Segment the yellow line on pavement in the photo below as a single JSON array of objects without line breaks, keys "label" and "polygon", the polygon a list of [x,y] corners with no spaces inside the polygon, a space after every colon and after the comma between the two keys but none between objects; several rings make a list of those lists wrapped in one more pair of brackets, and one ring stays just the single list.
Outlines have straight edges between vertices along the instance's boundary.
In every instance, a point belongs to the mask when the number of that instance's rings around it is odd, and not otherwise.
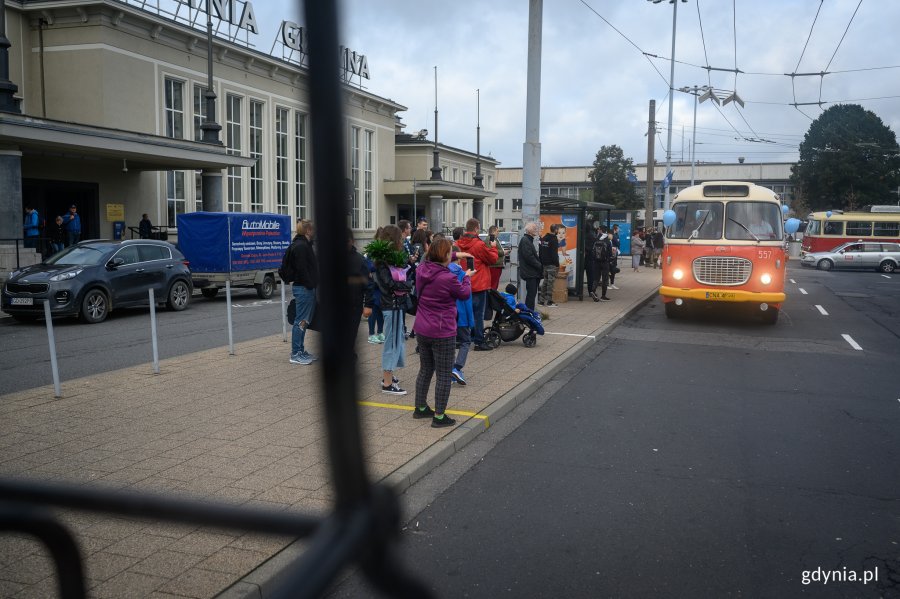
[{"label": "yellow line on pavement", "polygon": [[[363,406],[384,408],[407,411],[411,411],[416,410],[414,406],[391,404],[363,401],[359,401],[358,404]],[[489,428],[490,424],[487,416],[472,412],[455,410],[446,410],[445,413],[447,414],[470,417],[471,418],[483,420],[486,429]]]}]

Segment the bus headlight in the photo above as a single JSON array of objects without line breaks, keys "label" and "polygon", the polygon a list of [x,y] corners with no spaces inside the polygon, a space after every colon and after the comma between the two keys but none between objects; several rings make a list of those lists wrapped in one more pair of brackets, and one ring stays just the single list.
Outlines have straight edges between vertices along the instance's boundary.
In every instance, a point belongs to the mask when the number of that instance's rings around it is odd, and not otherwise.
[{"label": "bus headlight", "polygon": [[760,280],[764,285],[768,285],[771,283],[772,279],[771,275],[767,273],[765,273],[761,275]]},{"label": "bus headlight", "polygon": [[673,278],[676,280],[680,280],[683,278],[684,274],[682,270],[680,269],[675,269],[672,274]]}]

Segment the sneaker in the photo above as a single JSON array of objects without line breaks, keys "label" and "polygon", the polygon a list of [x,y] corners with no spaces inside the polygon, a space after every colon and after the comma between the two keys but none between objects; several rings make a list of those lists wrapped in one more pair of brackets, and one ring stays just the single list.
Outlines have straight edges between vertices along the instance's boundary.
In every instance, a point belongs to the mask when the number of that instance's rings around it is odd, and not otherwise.
[{"label": "sneaker", "polygon": [[555,303],[551,301],[552,302],[547,303],[546,306],[547,307],[558,307],[558,304]]},{"label": "sneaker", "polygon": [[611,301],[611,299],[605,296],[601,296],[600,299],[602,301]]},{"label": "sneaker", "polygon": [[590,292],[589,295],[593,300],[593,301],[597,302],[600,301],[598,296],[597,296],[595,292]]},{"label": "sneaker", "polygon": [[615,290],[619,290],[619,289],[616,285],[610,284],[609,287],[609,289]]},{"label": "sneaker", "polygon": [[382,386],[382,393],[394,395],[406,395],[408,391],[399,388],[396,384],[392,384],[389,386]]},{"label": "sneaker", "polygon": [[540,302],[539,300],[538,305],[544,306],[546,305],[545,302],[541,301]]},{"label": "sneaker", "polygon": [[490,351],[494,349],[493,347],[485,343],[480,344],[476,345],[473,348],[474,351]]},{"label": "sneaker", "polygon": [[289,363],[294,364],[304,365],[308,365],[312,364],[313,360],[306,355],[302,354],[295,354],[290,357]]},{"label": "sneaker", "polygon": [[438,428],[449,427],[455,425],[456,421],[449,416],[445,414],[439,419],[436,414],[432,419],[431,428]]},{"label": "sneaker", "polygon": [[378,339],[378,343],[384,343],[385,341],[385,335],[382,333],[377,335]]},{"label": "sneaker", "polygon": [[414,408],[413,413],[413,418],[417,419],[426,418],[433,418],[435,413],[433,409],[432,409],[426,405],[425,409],[421,410],[418,408]]},{"label": "sneaker", "polygon": [[368,343],[372,344],[376,344],[380,343],[378,336],[373,334],[368,337]]},{"label": "sneaker", "polygon": [[455,368],[452,371],[452,376],[454,381],[459,384],[465,386],[467,383],[461,371]]},{"label": "sneaker", "polygon": [[392,381],[393,385],[397,385],[400,383],[400,379],[396,377],[392,377]]},{"label": "sneaker", "polygon": [[308,352],[304,351],[300,354],[311,362],[318,360],[318,357]]}]

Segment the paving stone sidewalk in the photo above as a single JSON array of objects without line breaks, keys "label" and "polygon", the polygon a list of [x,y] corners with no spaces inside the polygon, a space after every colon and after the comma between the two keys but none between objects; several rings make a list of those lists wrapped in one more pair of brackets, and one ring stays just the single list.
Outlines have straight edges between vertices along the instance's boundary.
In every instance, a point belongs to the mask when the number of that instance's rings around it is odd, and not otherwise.
[{"label": "paving stone sidewalk", "polygon": [[[279,334],[235,345],[234,357],[224,347],[164,360],[157,376],[147,364],[62,383],[62,398],[54,399],[52,384],[0,397],[0,476],[71,482],[114,489],[145,490],[243,505],[323,513],[331,508],[332,496],[324,439],[323,415],[318,405],[322,390],[317,367],[288,364],[289,347]],[[60,516],[75,532],[85,559],[90,597],[213,597],[226,591],[229,596],[260,594],[261,581],[272,572],[273,558],[294,539],[66,511]],[[544,310],[550,317],[544,324],[549,334],[539,337],[536,348],[525,348],[520,339],[490,352],[471,352],[465,371],[469,384],[452,388],[449,409],[498,416],[535,387],[551,363],[564,361],[595,335],[653,295],[660,282],[660,271],[623,269],[610,302],[572,301]],[[369,473],[402,489],[485,427],[484,420],[458,417],[459,425],[450,429],[431,429],[429,420],[414,420],[408,410],[365,406],[360,407]],[[0,535],[0,597],[56,597],[56,581],[47,551],[28,536]],[[411,407],[418,364],[414,339],[407,342],[407,367],[398,372],[408,396],[391,396],[380,393],[380,345],[366,344],[365,322],[361,325],[358,348],[361,401]],[[312,352],[317,352],[316,332],[307,337]]]}]

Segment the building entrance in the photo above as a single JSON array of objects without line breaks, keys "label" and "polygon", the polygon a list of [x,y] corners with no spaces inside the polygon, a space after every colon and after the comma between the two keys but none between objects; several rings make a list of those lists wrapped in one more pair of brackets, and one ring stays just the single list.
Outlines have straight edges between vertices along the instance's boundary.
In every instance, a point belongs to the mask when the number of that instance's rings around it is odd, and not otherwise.
[{"label": "building entrance", "polygon": [[97,239],[100,234],[99,186],[97,183],[30,179],[23,179],[22,188],[23,211],[25,206],[29,205],[38,211],[40,218],[45,221],[48,225],[54,221],[56,216],[61,216],[69,212],[69,207],[74,204],[81,219],[82,231],[81,240]]},{"label": "building entrance", "polygon": [[397,209],[397,220],[407,220],[413,223],[413,228],[415,228],[415,224],[420,217],[426,217],[425,202],[419,203],[415,206],[415,216],[413,216],[413,204],[398,204]]}]

